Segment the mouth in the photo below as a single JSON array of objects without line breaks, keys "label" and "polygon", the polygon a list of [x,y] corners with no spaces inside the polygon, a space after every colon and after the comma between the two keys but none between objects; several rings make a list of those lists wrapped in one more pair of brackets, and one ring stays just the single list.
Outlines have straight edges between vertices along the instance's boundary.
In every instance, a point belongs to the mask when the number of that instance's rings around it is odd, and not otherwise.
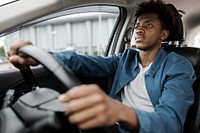
[{"label": "mouth", "polygon": [[136,38],[135,36],[135,41],[138,42],[140,42],[144,40],[145,38],[142,36],[137,36]]}]

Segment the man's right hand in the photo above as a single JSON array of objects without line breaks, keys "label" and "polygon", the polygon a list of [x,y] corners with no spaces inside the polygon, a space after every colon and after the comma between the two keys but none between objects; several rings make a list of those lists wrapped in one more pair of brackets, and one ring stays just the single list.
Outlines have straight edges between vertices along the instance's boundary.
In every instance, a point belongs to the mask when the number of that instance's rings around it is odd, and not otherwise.
[{"label": "man's right hand", "polygon": [[27,45],[31,45],[33,44],[29,41],[19,41],[18,43],[11,46],[10,49],[7,54],[8,54],[8,60],[16,67],[20,69],[25,69],[27,65],[30,65],[35,66],[39,64],[37,61],[30,57],[24,54],[18,52],[20,51],[18,51],[19,49],[20,48]]}]

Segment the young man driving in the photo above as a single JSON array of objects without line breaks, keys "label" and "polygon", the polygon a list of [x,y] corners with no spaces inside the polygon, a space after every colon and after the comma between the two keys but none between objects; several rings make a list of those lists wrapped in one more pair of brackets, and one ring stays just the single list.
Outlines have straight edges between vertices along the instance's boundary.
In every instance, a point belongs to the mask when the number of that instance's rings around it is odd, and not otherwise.
[{"label": "young man driving", "polygon": [[[194,99],[193,89],[192,88],[195,77],[194,71],[190,63],[184,58],[174,53],[166,53],[161,47],[161,42],[167,39],[172,32],[175,24],[173,13],[163,1],[151,1],[142,3],[137,7],[135,15],[136,20],[134,34],[136,46],[139,51],[128,49],[124,52],[120,54],[107,57],[78,55],[73,52],[54,53],[54,56],[66,64],[76,73],[88,76],[94,76],[98,77],[105,76],[110,76],[114,78],[111,90],[109,96],[98,86],[94,84],[76,86],[65,93],[60,95],[59,100],[62,102],[67,102],[68,106],[65,111],[69,116],[69,122],[76,125],[81,129],[92,129],[92,128],[109,126],[118,123],[119,131],[122,132],[131,132],[133,131],[141,133],[179,133],[183,132],[185,118],[188,110]],[[11,47],[8,53],[9,57],[9,61],[19,68],[24,68],[25,65],[36,65],[39,63],[34,60],[29,58],[24,58],[17,54],[17,50],[24,45],[31,45],[31,42],[27,41],[21,41]]]}]

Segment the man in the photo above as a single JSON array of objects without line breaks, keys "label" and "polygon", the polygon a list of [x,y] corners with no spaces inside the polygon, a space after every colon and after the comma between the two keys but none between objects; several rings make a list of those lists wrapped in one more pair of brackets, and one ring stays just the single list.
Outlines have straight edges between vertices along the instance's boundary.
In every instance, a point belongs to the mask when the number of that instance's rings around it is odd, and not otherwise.
[{"label": "man", "polygon": [[[96,56],[96,57],[78,55],[70,52],[54,53],[54,56],[69,66],[74,72],[89,76],[110,76],[114,77],[113,84],[110,92],[110,96],[106,95],[102,89],[98,86],[93,84],[76,86],[65,93],[60,95],[58,99],[62,102],[68,102],[68,107],[64,110],[69,116],[69,122],[77,125],[81,130],[89,129],[117,124],[121,132],[159,133],[182,133],[186,114],[190,106],[193,102],[194,98],[192,86],[195,79],[195,75],[191,65],[186,59],[174,53],[166,53],[161,47],[161,42],[167,39],[169,35],[173,32],[173,28],[175,23],[173,13],[163,1],[151,1],[140,4],[137,9],[135,15],[136,20],[134,33],[135,37],[136,46],[139,50],[128,49],[122,54],[105,57]],[[10,62],[19,68],[23,68],[27,65],[37,65],[38,63],[34,60],[30,58],[24,58],[17,54],[18,48],[27,45],[31,45],[31,42],[26,41],[22,41],[11,47],[8,53]]]}]

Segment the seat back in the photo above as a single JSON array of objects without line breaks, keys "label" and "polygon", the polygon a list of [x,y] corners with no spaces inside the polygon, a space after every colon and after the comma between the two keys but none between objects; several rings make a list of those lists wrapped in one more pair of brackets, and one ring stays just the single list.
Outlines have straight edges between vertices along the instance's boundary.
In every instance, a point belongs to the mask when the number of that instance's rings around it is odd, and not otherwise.
[{"label": "seat back", "polygon": [[185,47],[174,47],[168,46],[170,47],[165,46],[163,49],[167,52],[174,52],[185,57],[186,58],[190,61],[195,71],[197,78],[194,83],[193,88],[195,97],[194,102],[190,108],[189,109],[186,118],[184,126],[184,133],[196,133],[200,132],[200,50],[199,48]]}]

